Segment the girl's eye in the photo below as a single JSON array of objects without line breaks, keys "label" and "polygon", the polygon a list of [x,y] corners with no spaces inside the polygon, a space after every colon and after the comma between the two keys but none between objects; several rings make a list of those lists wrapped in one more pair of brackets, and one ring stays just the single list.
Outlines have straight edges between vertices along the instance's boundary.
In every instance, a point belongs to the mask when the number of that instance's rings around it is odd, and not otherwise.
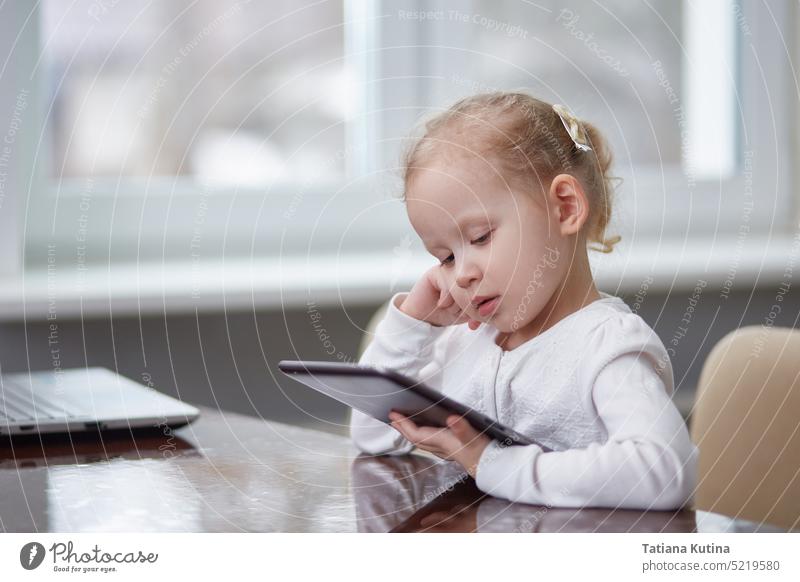
[{"label": "girl's eye", "polygon": [[[472,244],[478,244],[478,245],[486,243],[490,238],[492,233],[492,229],[486,233],[478,238],[471,241]],[[452,254],[446,258],[440,261],[441,266],[446,266],[452,264],[454,260],[454,255]]]},{"label": "girl's eye", "polygon": [[474,244],[481,244],[488,241],[492,231],[488,231],[487,233],[476,239],[471,242]]}]

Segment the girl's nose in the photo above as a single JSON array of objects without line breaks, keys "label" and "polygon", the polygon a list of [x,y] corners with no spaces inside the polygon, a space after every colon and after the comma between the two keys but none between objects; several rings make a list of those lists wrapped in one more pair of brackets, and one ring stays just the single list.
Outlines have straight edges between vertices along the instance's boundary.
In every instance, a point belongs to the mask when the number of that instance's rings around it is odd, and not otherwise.
[{"label": "girl's nose", "polygon": [[474,265],[465,265],[459,272],[456,278],[456,284],[460,287],[466,289],[474,282],[480,280],[480,270]]}]

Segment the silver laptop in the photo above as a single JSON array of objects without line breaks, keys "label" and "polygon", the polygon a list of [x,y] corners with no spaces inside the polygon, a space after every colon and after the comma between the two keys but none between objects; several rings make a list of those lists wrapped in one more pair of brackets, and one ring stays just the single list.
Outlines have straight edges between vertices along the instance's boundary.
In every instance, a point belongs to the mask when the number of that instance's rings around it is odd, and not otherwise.
[{"label": "silver laptop", "polygon": [[125,429],[157,428],[167,426],[171,429],[187,424],[199,416],[199,411],[193,407],[103,368],[87,368],[68,370],[9,374],[0,375],[0,435],[13,435]]}]

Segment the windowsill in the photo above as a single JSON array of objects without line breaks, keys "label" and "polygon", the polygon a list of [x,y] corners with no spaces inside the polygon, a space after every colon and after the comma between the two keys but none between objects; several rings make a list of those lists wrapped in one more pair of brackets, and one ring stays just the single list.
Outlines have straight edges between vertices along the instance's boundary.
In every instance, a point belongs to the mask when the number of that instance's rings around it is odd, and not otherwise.
[{"label": "windowsill", "polygon": [[[386,253],[365,253],[328,257],[284,257],[172,263],[119,264],[111,267],[91,265],[84,272],[56,270],[50,274],[45,270],[27,271],[17,277],[0,279],[0,321],[38,320],[71,318],[257,310],[303,309],[310,300],[318,305],[359,304],[377,303],[387,299],[396,291],[410,288],[420,274],[434,262],[427,256],[400,257]],[[800,239],[783,236],[772,240],[768,247],[766,238],[745,238],[743,244],[734,239],[690,240],[682,252],[683,241],[639,242],[634,253],[622,247],[606,257],[592,252],[596,280],[601,290],[614,294],[636,293],[646,284],[649,291],[678,292],[693,289],[701,279],[711,286],[732,285],[733,289],[775,286],[784,281],[784,271],[800,259]]]}]

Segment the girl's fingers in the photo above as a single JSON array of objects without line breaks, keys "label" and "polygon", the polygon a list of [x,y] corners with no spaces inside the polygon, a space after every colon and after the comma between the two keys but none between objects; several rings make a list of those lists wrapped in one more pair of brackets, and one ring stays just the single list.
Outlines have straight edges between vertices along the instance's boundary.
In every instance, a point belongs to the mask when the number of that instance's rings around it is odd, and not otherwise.
[{"label": "girl's fingers", "polygon": [[404,428],[396,421],[392,421],[391,426],[396,430],[405,438],[409,440],[411,440],[410,439],[409,435],[405,432]]},{"label": "girl's fingers", "polygon": [[391,425],[407,436],[416,428],[416,424],[405,416],[392,410],[389,414],[389,418],[392,422]]},{"label": "girl's fingers", "polygon": [[437,305],[440,309],[447,309],[452,307],[455,303],[455,299],[453,295],[450,291],[451,288],[448,283],[440,268],[436,273],[436,282],[435,286],[440,290],[440,296]]},{"label": "girl's fingers", "polygon": [[463,443],[467,443],[476,438],[479,434],[469,423],[463,416],[451,415],[446,420],[448,426],[456,437]]},{"label": "girl's fingers", "polygon": [[418,446],[434,453],[442,452],[441,439],[447,435],[447,429],[424,426],[418,426],[415,422],[401,414],[393,411],[389,415],[393,427],[401,433],[404,437]]},{"label": "girl's fingers", "polygon": [[443,288],[439,301],[437,305],[440,309],[446,309],[451,307],[455,303],[453,296]]},{"label": "girl's fingers", "polygon": [[422,441],[426,436],[430,436],[426,432],[427,427],[420,427],[413,421],[407,417],[399,413],[394,412],[390,412],[389,416],[392,421],[392,425],[411,441],[416,442]]},{"label": "girl's fingers", "polygon": [[417,449],[431,453],[441,458],[446,458],[447,453],[441,448],[436,446],[429,445],[425,443],[414,443]]}]

